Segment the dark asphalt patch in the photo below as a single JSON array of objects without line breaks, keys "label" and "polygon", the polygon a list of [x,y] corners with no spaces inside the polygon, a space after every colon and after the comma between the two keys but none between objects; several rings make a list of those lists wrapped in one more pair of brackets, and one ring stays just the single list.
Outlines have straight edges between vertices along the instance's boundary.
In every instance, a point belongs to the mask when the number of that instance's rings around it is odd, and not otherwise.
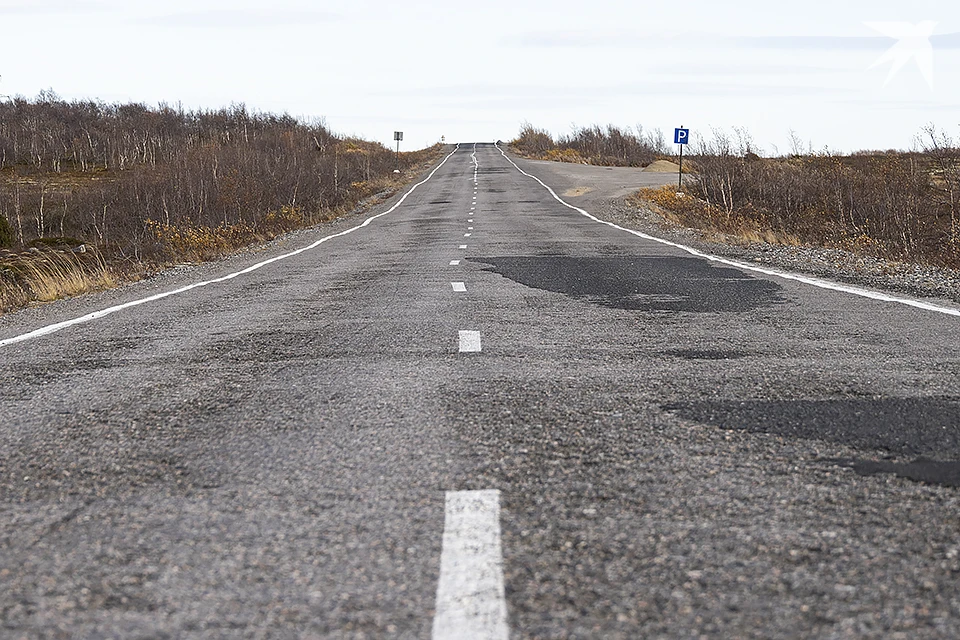
[{"label": "dark asphalt patch", "polygon": [[927,398],[852,398],[816,400],[785,400],[709,401],[668,405],[661,407],[681,418],[733,430],[743,430],[801,439],[817,439],[839,443],[859,449],[884,450],[897,455],[916,456],[935,456],[939,458],[960,458],[960,399],[931,397]]},{"label": "dark asphalt patch", "polygon": [[485,257],[469,259],[474,262],[491,265],[488,270],[529,287],[558,293],[603,306],[638,311],[709,312],[744,312],[782,301],[780,295],[781,287],[773,282],[748,276],[736,269],[715,266],[703,259],[680,257],[625,256],[590,257],[547,256],[521,256],[517,257]]},{"label": "dark asphalt patch", "polygon": [[864,476],[882,474],[891,474],[904,478],[920,482],[955,487],[960,487],[960,461],[937,461],[924,458],[919,458],[911,463],[898,463],[886,461],[853,461],[850,465],[857,474]]}]

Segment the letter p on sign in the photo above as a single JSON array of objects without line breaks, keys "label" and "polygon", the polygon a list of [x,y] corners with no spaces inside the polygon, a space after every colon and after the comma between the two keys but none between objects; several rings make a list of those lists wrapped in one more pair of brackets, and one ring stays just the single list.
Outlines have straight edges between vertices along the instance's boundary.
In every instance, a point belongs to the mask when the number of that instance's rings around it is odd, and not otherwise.
[{"label": "letter p on sign", "polygon": [[689,140],[689,129],[677,128],[675,131],[675,144],[684,145],[688,144]]}]

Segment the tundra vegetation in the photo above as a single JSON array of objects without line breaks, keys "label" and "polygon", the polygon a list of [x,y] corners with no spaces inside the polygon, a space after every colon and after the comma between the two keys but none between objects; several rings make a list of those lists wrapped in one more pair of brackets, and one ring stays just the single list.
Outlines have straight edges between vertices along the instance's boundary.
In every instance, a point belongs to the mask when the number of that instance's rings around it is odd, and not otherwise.
[{"label": "tundra vegetation", "polygon": [[[917,137],[914,151],[868,151],[846,154],[806,149],[792,133],[792,153],[781,157],[761,158],[746,130],[734,130],[732,135],[718,130],[685,153],[685,170],[692,170],[681,193],[675,186],[643,190],[634,197],[636,204],[650,205],[674,222],[739,241],[796,244],[837,248],[892,261],[913,262],[960,269],[960,143],[936,125],[927,125]],[[554,141],[548,133],[525,124],[512,147],[524,156],[562,160],[577,154],[594,164],[643,164],[623,161],[625,156],[598,150],[642,148],[648,137],[633,135],[629,143],[619,140],[623,132],[611,127],[606,130],[617,134],[604,137],[600,128],[575,130],[573,135]],[[662,145],[643,160],[668,159]],[[581,141],[586,138],[596,151],[583,154]]]},{"label": "tundra vegetation", "polygon": [[509,144],[521,156],[535,159],[605,166],[620,166],[643,167],[670,153],[661,130],[645,131],[641,125],[635,130],[609,125],[605,128],[597,126],[574,129],[570,134],[554,139],[551,134],[528,123],[524,123],[518,136]]},{"label": "tundra vegetation", "polygon": [[305,123],[289,116],[248,112],[242,105],[211,111],[186,111],[166,105],[153,108],[140,104],[108,104],[92,101],[64,101],[49,91],[34,99],[16,98],[0,103],[0,312],[144,276],[172,264],[214,259],[249,244],[268,240],[282,233],[335,218],[358,206],[390,196],[412,175],[439,157],[440,146],[400,155],[404,173],[397,177],[395,152],[378,143],[333,134],[322,122]]}]

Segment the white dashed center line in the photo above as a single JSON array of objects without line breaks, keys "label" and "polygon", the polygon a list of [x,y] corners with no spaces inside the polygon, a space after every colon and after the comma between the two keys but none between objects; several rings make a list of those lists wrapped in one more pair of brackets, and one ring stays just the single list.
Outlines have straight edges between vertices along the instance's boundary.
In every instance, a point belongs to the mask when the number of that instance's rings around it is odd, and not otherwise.
[{"label": "white dashed center line", "polygon": [[468,247],[468,245],[459,245],[458,249],[467,249]]},{"label": "white dashed center line", "polygon": [[479,331],[459,331],[459,352],[462,353],[481,352],[481,335]]},{"label": "white dashed center line", "polygon": [[501,539],[499,490],[446,492],[445,517],[439,579],[432,633],[433,640],[508,640],[509,632],[505,596]]},{"label": "white dashed center line", "polygon": [[467,233],[466,233],[465,232],[464,237],[469,237],[473,234]]},{"label": "white dashed center line", "polygon": [[466,292],[465,283],[461,282],[451,282],[452,287],[454,292]]},{"label": "white dashed center line", "polygon": [[451,260],[449,264],[451,266],[459,266],[461,261],[459,260]]}]

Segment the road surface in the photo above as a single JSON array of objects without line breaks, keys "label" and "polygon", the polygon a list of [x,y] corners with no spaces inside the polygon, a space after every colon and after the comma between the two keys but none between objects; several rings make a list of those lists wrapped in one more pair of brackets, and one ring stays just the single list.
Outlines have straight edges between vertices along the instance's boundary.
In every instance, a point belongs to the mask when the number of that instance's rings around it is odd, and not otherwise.
[{"label": "road surface", "polygon": [[360,218],[345,219],[218,263],[176,270],[133,286],[0,317],[0,636],[12,638],[458,638],[819,637],[936,638],[960,636],[960,319],[948,305],[876,297],[732,266],[591,219],[589,203],[664,176],[545,165],[511,158],[492,144],[462,144],[416,187]]}]

